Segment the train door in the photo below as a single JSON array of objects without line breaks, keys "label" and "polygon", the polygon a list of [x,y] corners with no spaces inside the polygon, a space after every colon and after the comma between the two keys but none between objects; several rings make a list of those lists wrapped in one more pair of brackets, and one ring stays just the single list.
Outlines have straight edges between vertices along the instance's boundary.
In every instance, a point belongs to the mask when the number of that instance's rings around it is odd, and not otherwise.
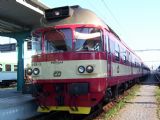
[{"label": "train door", "polygon": [[112,64],[111,66],[112,62],[112,55],[110,47],[110,40],[108,36],[106,36],[107,52],[107,62],[108,60],[107,65],[107,73],[108,77],[111,77],[112,75]]},{"label": "train door", "polygon": [[111,75],[111,62],[110,57],[111,59],[110,55],[110,51],[109,42],[109,36],[107,30],[105,30],[105,39],[104,37],[105,41],[104,39],[105,43],[105,44],[106,58],[107,56],[106,60],[107,58],[107,77],[110,77]]}]

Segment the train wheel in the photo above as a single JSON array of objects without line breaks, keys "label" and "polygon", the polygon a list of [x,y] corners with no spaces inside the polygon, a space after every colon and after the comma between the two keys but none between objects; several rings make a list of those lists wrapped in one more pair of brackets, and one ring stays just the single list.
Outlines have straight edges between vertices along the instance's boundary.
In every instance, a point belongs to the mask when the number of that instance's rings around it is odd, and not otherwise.
[{"label": "train wheel", "polygon": [[119,85],[116,85],[111,88],[112,94],[112,98],[117,98],[119,93]]},{"label": "train wheel", "polygon": [[108,88],[105,93],[104,102],[105,103],[111,102],[110,101],[112,97],[112,93],[111,88]]}]

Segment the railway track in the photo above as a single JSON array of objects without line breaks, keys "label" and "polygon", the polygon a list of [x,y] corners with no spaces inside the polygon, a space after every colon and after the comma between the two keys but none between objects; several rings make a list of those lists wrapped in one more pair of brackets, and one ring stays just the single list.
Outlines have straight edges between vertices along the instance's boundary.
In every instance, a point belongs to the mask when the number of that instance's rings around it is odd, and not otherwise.
[{"label": "railway track", "polygon": [[124,98],[124,97],[128,95],[128,90],[126,91],[122,94],[120,95],[115,99],[111,100],[111,102],[110,102],[105,105],[104,105],[92,113],[86,117],[81,120],[103,120],[105,116],[106,113],[117,104],[117,102]]}]

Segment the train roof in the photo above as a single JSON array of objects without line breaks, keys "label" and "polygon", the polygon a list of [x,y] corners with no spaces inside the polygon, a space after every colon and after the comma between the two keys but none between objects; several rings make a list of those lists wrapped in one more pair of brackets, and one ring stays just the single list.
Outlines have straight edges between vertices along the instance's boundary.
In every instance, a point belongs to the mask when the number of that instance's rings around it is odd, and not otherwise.
[{"label": "train roof", "polygon": [[[54,14],[52,13],[59,14],[55,12],[58,12],[58,8],[50,9],[45,11],[45,17],[45,18],[42,18],[41,23],[41,27],[47,27],[61,25],[79,24],[93,24],[99,26],[105,26],[107,29],[108,27],[104,22],[103,23],[101,19],[97,17],[97,15],[93,12],[87,9],[82,8],[79,6],[74,6],[68,7],[70,6],[66,6],[64,7],[60,7],[59,10],[65,12],[67,12],[63,10],[63,9],[67,10],[65,9],[67,8],[71,11],[68,16],[64,16],[63,18],[62,14],[60,17],[54,16],[52,19],[50,16],[52,15],[50,15],[51,13]],[[48,16],[51,18],[47,19],[46,17]]]},{"label": "train roof", "polygon": [[110,32],[116,37],[117,37],[120,42],[133,54],[141,61],[142,61],[140,57],[136,55],[136,53],[130,49],[122,39],[104,22],[93,12],[87,9],[81,8],[81,7],[77,5],[75,6],[67,6],[56,8],[51,9],[47,9],[45,12],[45,17],[41,19],[41,26],[39,27],[40,29],[46,27],[56,26],[63,25],[80,24],[91,24],[99,26],[103,26],[105,28]]}]

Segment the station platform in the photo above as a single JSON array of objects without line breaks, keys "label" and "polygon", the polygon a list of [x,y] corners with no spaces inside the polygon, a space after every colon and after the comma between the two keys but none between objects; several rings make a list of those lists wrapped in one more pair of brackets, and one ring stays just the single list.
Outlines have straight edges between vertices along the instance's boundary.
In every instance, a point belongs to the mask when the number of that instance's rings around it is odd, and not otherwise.
[{"label": "station platform", "polygon": [[20,92],[17,92],[16,89],[0,89],[0,120],[24,120],[31,117],[38,115],[40,113],[37,113],[37,106],[34,99],[31,95],[25,94],[25,95]]}]

